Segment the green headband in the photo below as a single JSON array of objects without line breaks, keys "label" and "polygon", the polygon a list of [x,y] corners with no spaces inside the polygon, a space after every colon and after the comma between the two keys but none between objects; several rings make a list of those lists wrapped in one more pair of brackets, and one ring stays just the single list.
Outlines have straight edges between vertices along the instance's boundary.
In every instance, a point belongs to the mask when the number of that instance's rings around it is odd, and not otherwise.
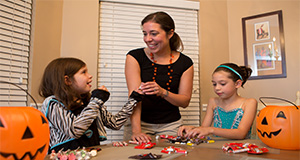
[{"label": "green headband", "polygon": [[239,77],[243,82],[243,78],[242,77],[237,71],[230,67],[225,65],[221,65],[216,68],[222,68],[220,67],[226,68],[230,70],[235,73],[235,74],[239,76]]}]

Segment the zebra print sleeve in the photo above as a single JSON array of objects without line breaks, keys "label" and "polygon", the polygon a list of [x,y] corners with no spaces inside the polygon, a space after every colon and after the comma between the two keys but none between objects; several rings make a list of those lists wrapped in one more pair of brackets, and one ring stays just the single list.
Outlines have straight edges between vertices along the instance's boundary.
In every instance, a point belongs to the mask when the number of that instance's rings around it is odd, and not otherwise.
[{"label": "zebra print sleeve", "polygon": [[101,120],[104,126],[105,126],[108,128],[115,130],[119,130],[124,124],[130,115],[132,114],[134,106],[136,106],[137,101],[135,99],[131,98],[129,98],[129,100],[127,102],[118,113],[114,115],[108,111],[107,110],[105,105],[102,105],[100,108],[100,112]]},{"label": "zebra print sleeve", "polygon": [[137,103],[143,99],[144,95],[140,94],[137,92],[133,91],[130,96],[128,100],[118,113],[116,115],[112,115],[111,113],[106,110],[106,106],[100,106],[100,113],[101,119],[100,123],[101,123],[108,128],[115,130],[119,130],[124,124],[127,120],[130,115],[132,114],[133,110]]},{"label": "zebra print sleeve", "polygon": [[[50,99],[47,104],[45,114],[49,121],[51,125],[59,130],[68,136],[72,138],[80,138],[100,113],[99,109],[99,105],[93,102],[90,102],[88,106],[83,109],[80,114],[76,116],[70,111],[66,109],[64,105],[60,102],[54,99]],[[103,103],[100,99],[98,103]]]}]

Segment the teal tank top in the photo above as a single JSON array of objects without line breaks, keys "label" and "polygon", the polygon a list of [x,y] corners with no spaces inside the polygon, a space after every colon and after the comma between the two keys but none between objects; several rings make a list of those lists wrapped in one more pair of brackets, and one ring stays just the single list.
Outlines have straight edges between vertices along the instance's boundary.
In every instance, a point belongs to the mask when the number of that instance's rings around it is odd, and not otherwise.
[{"label": "teal tank top", "polygon": [[[241,120],[243,116],[244,112],[242,108],[236,108],[232,110],[228,111],[226,111],[222,108],[218,106],[214,109],[214,116],[213,118],[214,122],[213,126],[217,128],[230,129],[237,129]],[[252,127],[251,127],[246,137],[246,138],[250,138],[251,134],[251,131]]]}]

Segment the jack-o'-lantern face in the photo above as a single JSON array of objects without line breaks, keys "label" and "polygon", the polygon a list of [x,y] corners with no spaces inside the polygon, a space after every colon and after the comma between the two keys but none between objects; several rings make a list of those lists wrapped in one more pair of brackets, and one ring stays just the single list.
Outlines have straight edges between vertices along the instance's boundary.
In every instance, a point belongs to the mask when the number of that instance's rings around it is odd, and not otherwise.
[{"label": "jack-o'-lantern face", "polygon": [[282,149],[300,149],[300,140],[299,136],[300,132],[299,125],[300,115],[300,111],[294,106],[267,106],[261,110],[258,114],[256,118],[257,133],[262,142],[271,147]]},{"label": "jack-o'-lantern face", "polygon": [[0,107],[0,160],[5,159],[44,159],[47,154],[49,146],[49,127],[48,122],[44,115],[39,111],[31,107]]}]

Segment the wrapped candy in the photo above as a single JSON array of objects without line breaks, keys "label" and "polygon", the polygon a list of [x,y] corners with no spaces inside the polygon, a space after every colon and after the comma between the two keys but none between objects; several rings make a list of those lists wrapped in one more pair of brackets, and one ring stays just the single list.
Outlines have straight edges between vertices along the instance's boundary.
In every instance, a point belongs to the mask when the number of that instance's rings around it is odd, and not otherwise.
[{"label": "wrapped candy", "polygon": [[223,151],[231,153],[235,153],[246,152],[254,154],[260,154],[268,152],[268,149],[266,148],[258,148],[258,146],[254,144],[246,143],[227,143],[223,145],[222,148]]},{"label": "wrapped candy", "polygon": [[87,148],[83,147],[82,149],[77,148],[76,150],[71,150],[63,151],[63,149],[59,151],[57,152],[59,153],[55,153],[55,152],[53,149],[50,155],[50,159],[53,160],[88,160],[97,155],[97,151],[99,151],[102,149],[98,148]]},{"label": "wrapped candy", "polygon": [[157,144],[155,143],[150,142],[146,143],[142,143],[139,145],[134,147],[134,148],[139,149],[148,149],[153,147]]},{"label": "wrapped candy", "polygon": [[173,146],[168,146],[170,147],[167,147],[160,151],[163,153],[171,154],[172,153],[182,153],[187,154],[187,151],[181,148],[177,148]]}]

